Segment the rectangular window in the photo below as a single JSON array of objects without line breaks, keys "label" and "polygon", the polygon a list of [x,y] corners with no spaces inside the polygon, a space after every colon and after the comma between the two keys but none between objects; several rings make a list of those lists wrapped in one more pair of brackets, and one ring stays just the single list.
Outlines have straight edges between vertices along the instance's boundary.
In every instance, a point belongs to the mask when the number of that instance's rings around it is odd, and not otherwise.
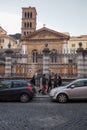
[{"label": "rectangular window", "polygon": [[0,39],[0,43],[4,43],[4,39]]},{"label": "rectangular window", "polygon": [[72,47],[75,47],[75,44],[72,44]]}]

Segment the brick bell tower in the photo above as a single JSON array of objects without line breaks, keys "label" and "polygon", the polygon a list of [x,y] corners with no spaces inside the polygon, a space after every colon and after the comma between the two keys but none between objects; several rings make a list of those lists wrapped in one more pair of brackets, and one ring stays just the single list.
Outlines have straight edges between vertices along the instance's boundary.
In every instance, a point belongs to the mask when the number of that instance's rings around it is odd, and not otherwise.
[{"label": "brick bell tower", "polygon": [[37,16],[36,8],[34,7],[26,7],[22,8],[22,23],[21,32],[22,36],[24,36],[28,35],[36,30],[36,14]]}]

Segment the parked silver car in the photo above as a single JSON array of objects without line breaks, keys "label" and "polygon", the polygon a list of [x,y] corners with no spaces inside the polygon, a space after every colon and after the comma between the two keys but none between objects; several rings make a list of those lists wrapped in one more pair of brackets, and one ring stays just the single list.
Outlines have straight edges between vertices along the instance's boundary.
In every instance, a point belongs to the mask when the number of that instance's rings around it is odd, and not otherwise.
[{"label": "parked silver car", "polygon": [[66,102],[70,99],[75,99],[73,100],[78,99],[87,99],[87,78],[80,78],[82,79],[77,79],[67,84],[68,85],[58,87],[51,90],[50,93],[51,100],[55,100],[61,103],[65,103]]}]

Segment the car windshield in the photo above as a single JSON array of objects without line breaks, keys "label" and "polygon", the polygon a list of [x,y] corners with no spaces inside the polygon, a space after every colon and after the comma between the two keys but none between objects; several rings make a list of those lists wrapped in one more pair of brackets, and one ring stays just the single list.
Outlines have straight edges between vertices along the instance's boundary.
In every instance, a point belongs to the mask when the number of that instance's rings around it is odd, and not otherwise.
[{"label": "car windshield", "polygon": [[68,86],[74,83],[76,80],[73,80],[69,82],[67,82],[62,86]]},{"label": "car windshield", "polygon": [[74,80],[65,85],[66,87],[67,85],[67,87],[71,85],[75,85],[75,87],[86,86],[87,86],[87,80],[81,79],[83,80],[77,80],[79,79],[75,80]]},{"label": "car windshield", "polygon": [[67,86],[73,82],[71,81],[69,82],[63,82],[62,86]]}]

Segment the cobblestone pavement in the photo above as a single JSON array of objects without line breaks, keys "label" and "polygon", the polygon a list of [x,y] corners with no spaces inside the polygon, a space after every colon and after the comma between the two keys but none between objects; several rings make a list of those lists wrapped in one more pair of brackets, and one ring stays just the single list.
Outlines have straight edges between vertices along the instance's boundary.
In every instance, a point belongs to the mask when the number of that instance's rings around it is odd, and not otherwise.
[{"label": "cobblestone pavement", "polygon": [[87,130],[87,102],[71,102],[64,104],[60,104],[56,102],[51,102],[49,98],[47,97],[43,98],[37,97],[32,101],[28,103],[12,102],[0,102],[0,130]]}]

